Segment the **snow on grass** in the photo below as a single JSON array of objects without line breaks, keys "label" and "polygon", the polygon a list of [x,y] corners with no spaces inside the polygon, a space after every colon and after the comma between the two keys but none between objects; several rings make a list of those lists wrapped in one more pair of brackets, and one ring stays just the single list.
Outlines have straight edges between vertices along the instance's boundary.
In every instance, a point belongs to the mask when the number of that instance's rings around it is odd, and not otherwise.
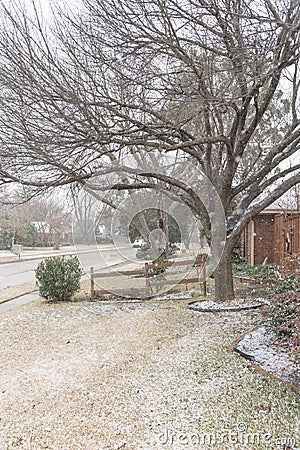
[{"label": "snow on grass", "polygon": [[[248,450],[283,449],[278,443],[287,437],[297,440],[299,433],[299,397],[282,383],[255,372],[247,361],[227,351],[228,346],[242,333],[256,325],[260,317],[256,311],[215,315],[197,314],[187,309],[188,300],[168,300],[164,302],[151,301],[133,305],[106,305],[96,302],[30,305],[2,316],[1,335],[3,344],[0,350],[1,365],[0,378],[0,442],[6,449],[35,450],[45,448],[71,450],[75,449],[104,450],[120,449],[131,450],[181,450],[185,449]],[[243,442],[233,446],[229,439],[237,432],[240,439],[259,433],[260,442]],[[210,445],[202,445],[202,440],[210,435],[215,441]],[[266,434],[271,437],[267,445],[264,439]],[[220,442],[224,435],[227,441]]]},{"label": "snow on grass", "polygon": [[273,345],[276,338],[272,333],[268,333],[265,327],[263,326],[258,329],[246,335],[242,341],[237,344],[236,348],[252,356],[255,362],[259,364],[261,368],[277,376],[286,381],[292,382],[300,388],[300,363],[294,359],[285,352],[280,350],[277,346]]}]

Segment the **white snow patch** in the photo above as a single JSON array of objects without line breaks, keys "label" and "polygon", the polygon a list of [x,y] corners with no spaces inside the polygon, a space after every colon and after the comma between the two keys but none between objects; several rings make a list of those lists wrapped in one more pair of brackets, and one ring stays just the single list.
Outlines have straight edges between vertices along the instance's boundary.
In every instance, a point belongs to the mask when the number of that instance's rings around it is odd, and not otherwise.
[{"label": "white snow patch", "polygon": [[250,333],[236,345],[237,349],[253,357],[255,362],[259,364],[261,368],[274,375],[286,381],[293,382],[295,385],[300,386],[300,363],[298,362],[287,354],[279,349],[274,345],[275,337],[274,335],[268,332],[264,326]]},{"label": "white snow patch", "polygon": [[221,306],[212,301],[203,301],[198,303],[194,306],[198,306],[202,309],[219,309],[220,307]]},{"label": "white snow patch", "polygon": [[266,305],[270,305],[272,303],[269,300],[262,297],[258,297],[258,298],[253,299],[254,302],[261,303]]},{"label": "white snow patch", "polygon": [[229,302],[225,302],[219,303],[221,302],[207,301],[195,302],[191,305],[192,309],[197,309],[205,311],[205,310],[212,311],[214,310],[219,311],[224,311],[224,312],[236,309],[246,309],[255,308],[263,304],[265,304],[265,300],[260,298],[256,298],[250,302],[246,299],[239,299],[233,300]]},{"label": "white snow patch", "polygon": [[199,294],[199,292],[194,290],[189,290],[191,291],[182,292],[167,294],[163,296],[159,296],[152,298],[155,300],[159,300],[178,299],[176,298],[185,299],[189,299],[193,298],[193,293],[195,293]]}]

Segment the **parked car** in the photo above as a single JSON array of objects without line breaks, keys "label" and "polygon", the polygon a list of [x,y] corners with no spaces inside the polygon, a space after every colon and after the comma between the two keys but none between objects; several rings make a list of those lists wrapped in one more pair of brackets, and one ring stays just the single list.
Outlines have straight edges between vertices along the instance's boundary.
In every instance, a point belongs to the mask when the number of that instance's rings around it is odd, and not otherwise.
[{"label": "parked car", "polygon": [[144,244],[145,246],[145,241],[141,238],[137,239],[135,239],[135,240],[132,244],[133,247],[136,248],[141,248]]}]

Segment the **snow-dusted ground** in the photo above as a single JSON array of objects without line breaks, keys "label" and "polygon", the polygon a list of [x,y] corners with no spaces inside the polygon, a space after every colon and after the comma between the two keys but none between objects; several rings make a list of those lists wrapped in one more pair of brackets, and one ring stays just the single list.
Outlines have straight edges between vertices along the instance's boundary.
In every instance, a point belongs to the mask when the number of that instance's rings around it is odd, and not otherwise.
[{"label": "snow-dusted ground", "polygon": [[252,357],[254,362],[258,364],[262,369],[280,378],[285,381],[290,382],[300,388],[300,363],[291,357],[285,352],[280,350],[274,343],[276,338],[273,334],[269,333],[263,325],[262,327],[248,334],[237,344],[235,348],[240,351]]},{"label": "snow-dusted ground", "polygon": [[[298,362],[275,344],[276,337],[268,332],[264,326],[246,335],[235,347],[238,352],[257,364],[264,370],[269,373],[300,388],[300,362]],[[269,304],[269,301],[263,298],[256,298],[250,301],[246,299],[238,299],[223,303],[211,301],[191,302],[187,307],[198,312],[223,313],[255,309],[261,306]]]},{"label": "snow-dusted ground", "polygon": [[299,440],[299,412],[298,395],[270,377],[266,377],[253,371],[247,362],[227,352],[228,346],[239,336],[256,325],[260,319],[259,311],[213,314],[195,313],[187,308],[188,299],[134,303],[110,303],[81,301],[54,303],[36,302],[2,315],[0,325],[2,345],[0,349],[0,450],[39,450],[43,449],[62,450],[184,450],[208,449],[221,450],[297,449]]},{"label": "snow-dusted ground", "polygon": [[154,297],[154,300],[170,300],[175,299],[173,300],[180,299],[192,299],[193,297],[193,293],[199,294],[197,293],[199,292],[194,290],[190,290],[185,292],[172,293]]},{"label": "snow-dusted ground", "polygon": [[229,302],[215,302],[211,300],[198,302],[196,301],[189,304],[189,308],[201,312],[225,312],[245,310],[250,309],[254,309],[263,306],[267,302],[262,298],[257,298],[250,301],[246,299],[239,299],[233,300]]}]

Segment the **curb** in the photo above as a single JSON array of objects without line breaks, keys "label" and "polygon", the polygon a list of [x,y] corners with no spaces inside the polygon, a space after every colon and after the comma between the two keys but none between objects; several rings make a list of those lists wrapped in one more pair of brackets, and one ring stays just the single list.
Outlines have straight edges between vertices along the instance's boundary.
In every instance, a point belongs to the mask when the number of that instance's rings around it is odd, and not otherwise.
[{"label": "curb", "polygon": [[34,290],[26,292],[16,296],[16,297],[11,298],[6,300],[0,301],[0,305],[4,304],[11,301],[15,300],[23,296],[34,293],[38,293],[39,292],[38,289],[34,289]]},{"label": "curb", "polygon": [[[71,256],[83,253],[88,253],[91,251],[74,252],[76,251],[68,253],[53,254],[49,255],[51,254],[37,255],[29,256],[28,258],[22,259],[22,256],[20,259],[16,259],[7,261],[3,260],[5,261],[0,260],[0,265],[5,264],[17,263],[20,262],[33,261],[41,259],[41,260],[54,257],[60,257]],[[96,252],[98,250],[92,250]]]},{"label": "curb", "polygon": [[[41,259],[42,260],[48,258],[57,257],[74,256],[87,253],[92,253],[99,252],[99,249],[90,249],[80,250],[76,251],[76,250],[70,252],[66,251],[65,253],[61,252],[58,254],[53,254],[29,255],[23,259],[22,258],[9,259],[14,257],[10,257],[12,256],[7,257],[10,261],[5,261],[5,258],[0,258],[0,265],[4,264],[8,264],[21,262],[32,261]],[[109,250],[110,248],[108,247],[104,250]],[[142,259],[138,262],[143,261]],[[147,262],[146,259],[145,262]],[[120,263],[115,263],[118,264]]]}]

